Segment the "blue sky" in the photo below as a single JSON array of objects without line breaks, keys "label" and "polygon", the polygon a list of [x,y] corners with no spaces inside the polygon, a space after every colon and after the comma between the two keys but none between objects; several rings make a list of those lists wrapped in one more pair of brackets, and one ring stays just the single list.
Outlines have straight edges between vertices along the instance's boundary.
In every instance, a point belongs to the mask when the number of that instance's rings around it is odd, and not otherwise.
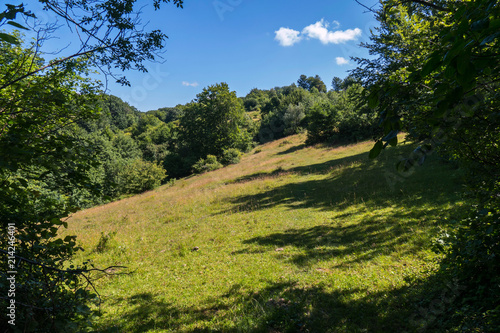
[{"label": "blue sky", "polygon": [[[149,22],[147,29],[160,29],[169,36],[163,56],[164,63],[147,63],[149,73],[125,72],[132,87],[123,87],[110,81],[108,85],[109,93],[117,96],[143,111],[190,102],[204,87],[221,82],[227,82],[231,90],[235,90],[239,96],[245,96],[252,88],[269,89],[276,86],[283,86],[296,82],[301,74],[309,76],[319,75],[330,89],[333,76],[345,77],[348,70],[354,68],[354,64],[349,58],[353,56],[367,56],[367,51],[359,47],[359,42],[368,41],[370,29],[377,25],[373,16],[353,0],[319,0],[313,1],[293,0],[185,0],[184,10],[169,4],[163,4],[161,9],[156,12],[147,7],[143,9],[142,22]],[[72,39],[67,35],[53,42],[62,45]],[[362,0],[367,5],[374,5],[377,0]],[[153,1],[141,0],[146,3]]]}]

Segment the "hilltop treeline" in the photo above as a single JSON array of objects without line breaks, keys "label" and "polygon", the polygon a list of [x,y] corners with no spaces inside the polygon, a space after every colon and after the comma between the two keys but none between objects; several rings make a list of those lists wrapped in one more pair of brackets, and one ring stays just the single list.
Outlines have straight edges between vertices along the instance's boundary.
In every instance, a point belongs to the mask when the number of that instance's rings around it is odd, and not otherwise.
[{"label": "hilltop treeline", "polygon": [[[114,198],[124,194],[139,193],[153,188],[171,179],[219,168],[239,161],[240,155],[259,144],[302,132],[307,131],[307,144],[353,142],[373,137],[376,131],[376,113],[368,107],[363,98],[363,87],[349,76],[335,90],[319,91],[315,85],[292,85],[264,90],[254,88],[244,97],[238,98],[225,82],[207,87],[191,103],[142,112],[113,95],[102,95],[99,104],[101,111],[99,118],[78,122],[77,131],[98,153],[101,164],[89,170],[96,185],[102,189],[104,198]],[[90,195],[80,194],[82,205],[86,206],[92,204]],[[316,75],[320,88],[326,85]]]}]

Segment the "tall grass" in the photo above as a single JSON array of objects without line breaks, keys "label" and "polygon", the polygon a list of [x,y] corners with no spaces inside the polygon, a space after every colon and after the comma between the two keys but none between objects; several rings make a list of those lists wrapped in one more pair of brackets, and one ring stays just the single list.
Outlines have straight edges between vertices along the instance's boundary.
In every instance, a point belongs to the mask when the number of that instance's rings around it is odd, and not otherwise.
[{"label": "tall grass", "polygon": [[[460,171],[433,156],[409,177],[401,177],[394,172],[398,156],[408,154],[416,147],[406,145],[385,151],[382,157],[374,161],[367,159],[371,142],[342,147],[304,147],[304,134],[290,138],[270,143],[243,157],[242,162],[213,172],[180,180],[173,185],[116,202],[77,213],[73,216],[67,233],[76,235],[86,251],[77,260],[91,259],[96,266],[125,265],[130,274],[102,277],[97,286],[102,296],[101,315],[97,320],[96,331],[113,332],[389,332],[414,331],[420,329],[418,301],[426,291],[422,282],[431,275],[440,258],[430,250],[432,238],[465,204],[460,194]],[[106,246],[102,247],[102,235],[108,235]]]}]

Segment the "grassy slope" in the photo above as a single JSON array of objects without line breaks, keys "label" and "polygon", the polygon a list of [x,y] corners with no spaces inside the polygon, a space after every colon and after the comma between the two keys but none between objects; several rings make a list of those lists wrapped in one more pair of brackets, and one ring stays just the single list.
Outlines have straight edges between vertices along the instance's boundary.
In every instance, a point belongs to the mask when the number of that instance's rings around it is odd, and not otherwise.
[{"label": "grassy slope", "polygon": [[[245,156],[241,163],[210,173],[181,180],[170,186],[106,205],[77,213],[72,217],[68,233],[77,235],[85,251],[78,260],[91,258],[97,266],[126,265],[133,274],[103,278],[97,283],[104,302],[98,329],[107,332],[200,332],[204,331],[279,332],[291,331],[318,332],[398,332],[413,330],[416,307],[413,303],[421,291],[415,281],[426,276],[435,265],[436,257],[429,249],[431,240],[441,225],[464,204],[458,194],[461,188],[457,171],[433,157],[409,178],[394,178],[394,165],[398,155],[409,153],[414,147],[407,145],[385,151],[381,158],[372,162],[367,156],[371,142],[339,148],[303,147],[304,136],[300,135],[270,143]],[[113,235],[101,253],[95,251],[102,232]]]}]

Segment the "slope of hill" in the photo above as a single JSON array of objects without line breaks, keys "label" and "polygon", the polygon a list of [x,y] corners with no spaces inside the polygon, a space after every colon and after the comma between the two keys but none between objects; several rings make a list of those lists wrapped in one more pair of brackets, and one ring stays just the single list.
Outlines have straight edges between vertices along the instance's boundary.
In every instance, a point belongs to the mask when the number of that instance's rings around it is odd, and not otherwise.
[{"label": "slope of hill", "polygon": [[92,259],[96,266],[125,265],[130,275],[104,276],[97,284],[103,302],[96,330],[108,332],[367,332],[391,332],[414,331],[433,320],[415,305],[425,292],[421,281],[432,274],[439,257],[430,250],[432,239],[464,204],[458,193],[461,187],[459,171],[433,156],[409,176],[397,175],[394,167],[399,155],[409,154],[415,147],[409,144],[387,150],[378,160],[368,160],[371,141],[344,147],[305,147],[303,134],[262,145],[244,157],[241,163],[209,173],[184,179],[147,193],[77,213],[70,220],[69,234],[75,234],[86,251],[81,253],[78,260]]}]

